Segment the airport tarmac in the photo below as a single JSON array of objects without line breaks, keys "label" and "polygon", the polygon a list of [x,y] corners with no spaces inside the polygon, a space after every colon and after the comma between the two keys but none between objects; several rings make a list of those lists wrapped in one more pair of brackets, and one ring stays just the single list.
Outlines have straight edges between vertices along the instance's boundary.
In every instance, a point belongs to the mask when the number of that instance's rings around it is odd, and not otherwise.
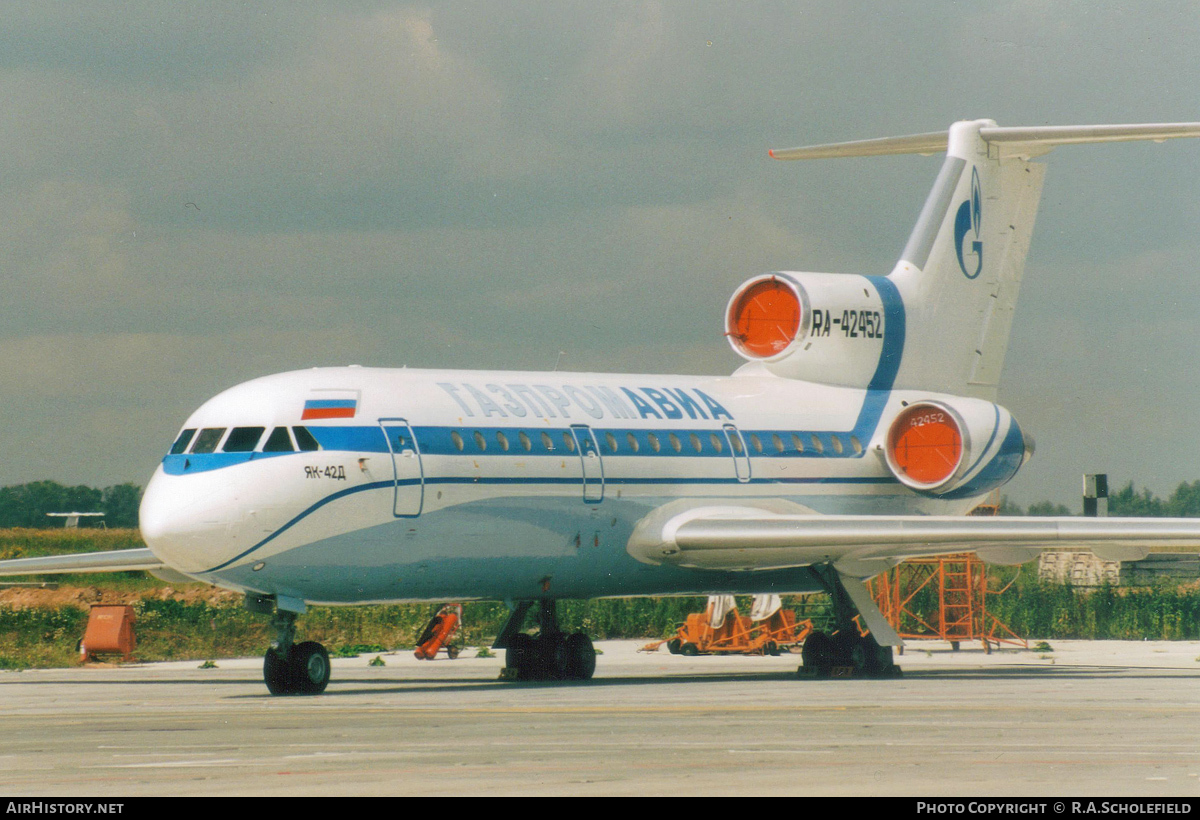
[{"label": "airport tarmac", "polygon": [[374,656],[334,660],[333,680],[323,696],[271,698],[261,680],[261,659],[218,660],[214,669],[191,662],[0,673],[0,792],[6,796],[275,795],[647,795],[1190,796],[1200,792],[1200,642],[1054,642],[1050,652],[965,646],[957,653],[941,642],[912,642],[900,661],[905,676],[897,680],[798,680],[798,657],[686,657],[637,652],[643,642],[600,642],[596,678],[586,683],[551,684],[499,682],[502,658],[477,658],[470,647],[456,660],[418,661],[409,653],[383,654],[384,666],[368,666]]}]

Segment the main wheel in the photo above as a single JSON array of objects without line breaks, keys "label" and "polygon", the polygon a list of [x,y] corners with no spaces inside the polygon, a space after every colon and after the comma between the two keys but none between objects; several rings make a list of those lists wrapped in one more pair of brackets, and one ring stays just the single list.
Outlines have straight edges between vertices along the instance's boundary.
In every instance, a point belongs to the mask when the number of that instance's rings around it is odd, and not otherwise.
[{"label": "main wheel", "polygon": [[565,652],[567,663],[567,670],[566,679],[583,680],[590,680],[594,674],[596,663],[596,652],[590,637],[583,633],[574,633],[567,638],[565,644]]},{"label": "main wheel", "polygon": [[534,662],[534,642],[532,637],[525,633],[517,633],[509,640],[505,658],[506,667],[515,671],[516,676],[518,680],[527,680],[531,679]]},{"label": "main wheel", "polygon": [[828,677],[834,664],[835,649],[832,638],[825,632],[813,632],[805,639],[801,652],[803,674],[821,677]]},{"label": "main wheel", "polygon": [[534,679],[545,680],[568,679],[570,666],[565,635],[557,632],[540,634],[535,640],[536,675]]},{"label": "main wheel", "polygon": [[292,647],[288,659],[294,686],[293,691],[298,694],[318,694],[324,691],[330,679],[331,665],[327,651],[320,643],[309,641]]}]

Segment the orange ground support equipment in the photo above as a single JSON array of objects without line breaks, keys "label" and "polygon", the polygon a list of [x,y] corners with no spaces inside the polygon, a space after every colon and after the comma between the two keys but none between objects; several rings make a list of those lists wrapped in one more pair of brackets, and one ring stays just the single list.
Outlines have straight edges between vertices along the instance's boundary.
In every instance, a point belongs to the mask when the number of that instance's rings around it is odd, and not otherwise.
[{"label": "orange ground support equipment", "polygon": [[868,588],[884,616],[903,639],[938,639],[950,642],[955,650],[962,642],[981,641],[986,652],[1003,642],[1028,648],[1027,642],[987,611],[987,597],[1003,593],[1011,584],[999,590],[989,590],[986,565],[972,553],[908,560],[867,582]]},{"label": "orange ground support equipment", "polygon": [[80,645],[80,651],[84,663],[95,661],[98,654],[120,654],[125,662],[131,661],[136,642],[134,632],[135,614],[132,606],[95,604],[91,606],[84,637]]},{"label": "orange ground support equipment", "polygon": [[691,656],[703,654],[742,654],[777,655],[803,642],[812,629],[812,622],[807,620],[797,624],[794,610],[780,608],[764,620],[754,621],[740,614],[735,607],[730,608],[717,626],[712,626],[714,603],[711,599],[704,613],[689,614],[674,636],[668,640],[655,642],[643,647],[643,651],[656,651],[664,642],[672,654]]},{"label": "orange ground support equipment", "polygon": [[462,618],[462,604],[449,604],[442,607],[426,626],[418,639],[414,654],[418,659],[433,660],[440,649],[445,648],[447,654],[450,659],[457,659],[462,647],[450,642],[459,630]]}]

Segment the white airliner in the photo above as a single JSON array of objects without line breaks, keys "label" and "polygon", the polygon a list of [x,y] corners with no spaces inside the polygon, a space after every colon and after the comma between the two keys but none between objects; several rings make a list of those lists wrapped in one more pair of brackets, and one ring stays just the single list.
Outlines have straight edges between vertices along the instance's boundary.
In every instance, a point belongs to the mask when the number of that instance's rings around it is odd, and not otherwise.
[{"label": "white airliner", "polygon": [[[294,641],[296,619],[309,605],[496,598],[510,603],[514,612],[496,642],[519,678],[587,679],[594,673],[595,653],[588,635],[561,633],[554,612],[558,599],[660,595],[828,591],[835,599],[839,629],[809,638],[801,660],[811,672],[849,663],[865,674],[890,675],[897,637],[867,595],[862,581],[909,557],[974,550],[985,562],[1024,563],[1046,547],[1085,546],[1108,558],[1141,558],[1149,551],[1200,552],[1200,520],[966,517],[984,496],[1010,479],[1033,452],[1032,440],[995,398],[1045,168],[1029,159],[1062,144],[1200,136],[1200,123],[1013,128],[978,119],[956,123],[946,132],[774,151],[779,160],[945,152],[947,157],[899,261],[888,276],[783,272],[754,276],[736,289],[725,311],[725,336],[747,363],[730,376],[321,368],[259,378],[212,397],[189,418],[146,489],[139,516],[147,550],[0,562],[0,574],[146,569],[244,591],[248,608],[272,616],[277,636],[265,655],[264,678],[272,694],[320,693],[329,681],[329,656],[319,643]],[[857,612],[871,629],[865,638],[849,625]],[[531,609],[539,628],[536,638],[522,631]]]}]

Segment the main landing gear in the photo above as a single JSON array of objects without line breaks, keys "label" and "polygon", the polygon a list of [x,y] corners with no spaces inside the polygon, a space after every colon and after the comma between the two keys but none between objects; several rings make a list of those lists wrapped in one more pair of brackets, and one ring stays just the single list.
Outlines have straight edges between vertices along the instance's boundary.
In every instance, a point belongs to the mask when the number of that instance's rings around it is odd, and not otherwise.
[{"label": "main landing gear", "polygon": [[[296,612],[276,608],[271,623],[276,635],[264,657],[263,674],[269,692],[273,695],[315,695],[324,691],[330,679],[331,666],[328,652],[319,642],[307,641],[298,644],[294,643]],[[246,597],[247,607],[253,611],[261,611],[272,603],[267,599]]]},{"label": "main landing gear", "polygon": [[[876,630],[886,640],[899,641],[869,596],[864,596],[865,590],[857,579],[842,578],[832,566],[812,567],[832,600],[836,627],[832,633],[814,632],[805,640],[801,652],[802,665],[796,672],[800,678],[828,678],[837,673],[855,677],[888,678],[901,677],[901,669],[893,662],[892,645],[880,645],[876,637]],[[874,625],[875,631],[862,636],[857,621],[858,617]],[[847,584],[856,584],[858,588],[851,591]]]},{"label": "main landing gear", "polygon": [[583,633],[564,634],[558,626],[555,600],[544,600],[539,602],[537,617],[540,633],[535,637],[521,631],[529,611],[535,602],[526,600],[519,604],[498,636],[493,647],[506,649],[505,677],[528,681],[561,680],[589,680],[595,671],[596,653],[590,637]]}]

